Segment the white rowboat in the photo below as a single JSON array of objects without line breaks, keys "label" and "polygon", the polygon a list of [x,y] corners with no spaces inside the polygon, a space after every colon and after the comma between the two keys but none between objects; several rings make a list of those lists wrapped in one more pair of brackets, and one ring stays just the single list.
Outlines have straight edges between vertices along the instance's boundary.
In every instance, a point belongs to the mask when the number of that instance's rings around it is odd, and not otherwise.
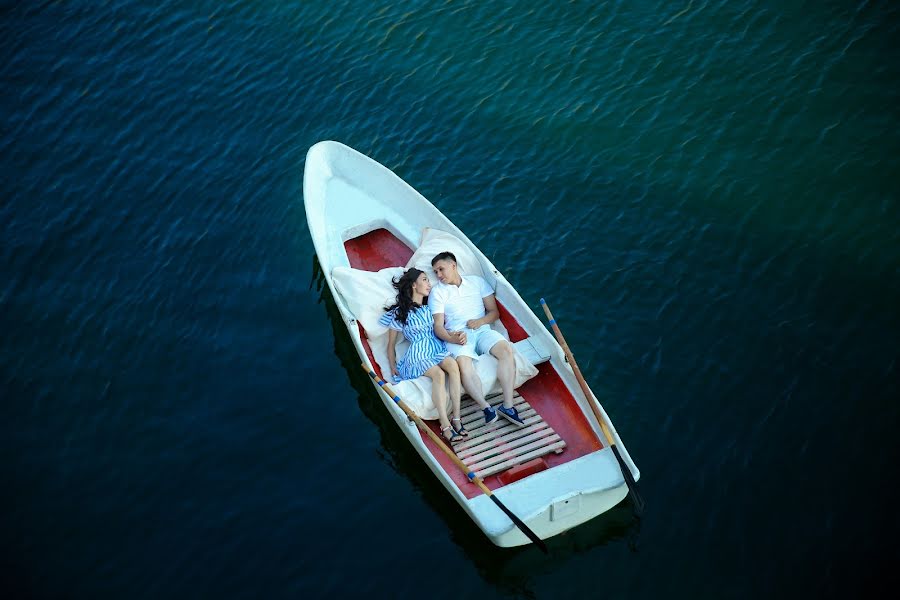
[{"label": "white rowboat", "polygon": [[[425,198],[385,166],[339,142],[325,141],[313,145],[307,155],[304,174],[304,201],[308,225],[322,271],[360,360],[381,376],[375,336],[365,328],[359,297],[353,297],[337,276],[386,273],[389,267],[405,267],[418,249],[425,227],[457,239],[459,251],[471,253],[480,272],[494,289],[503,325],[521,360],[527,360],[530,377],[517,388],[516,404],[527,425],[519,429],[502,421],[486,427],[475,403],[463,404],[463,419],[470,432],[470,439],[455,447],[457,456],[482,479],[487,487],[542,540],[561,533],[604,513],[624,499],[629,490],[619,464],[566,358],[562,347],[507,280],[468,238]],[[527,544],[530,540],[403,411],[382,388],[374,384],[385,407],[417,453],[455,500],[493,543],[504,548]],[[624,465],[636,481],[640,474],[602,407],[598,408],[611,433]],[[371,297],[372,310],[380,310],[383,298]],[[436,421],[425,421],[437,432]],[[499,404],[499,396],[488,401]]]}]

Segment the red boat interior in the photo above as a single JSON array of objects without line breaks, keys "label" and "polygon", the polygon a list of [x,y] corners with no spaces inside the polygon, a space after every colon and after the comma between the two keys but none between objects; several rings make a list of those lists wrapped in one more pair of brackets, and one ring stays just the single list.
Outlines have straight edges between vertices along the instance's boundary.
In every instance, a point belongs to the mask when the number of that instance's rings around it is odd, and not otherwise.
[{"label": "red boat interior", "polygon": [[[546,362],[537,366],[539,373],[516,390],[567,444],[560,454],[550,453],[483,479],[485,484],[493,490],[532,474],[578,458],[602,448],[602,444],[594,433],[574,399],[550,363]],[[413,253],[412,249],[386,229],[378,229],[347,241],[345,247],[351,266],[357,269],[376,271],[388,267],[405,265]],[[479,495],[482,491],[468,480],[462,470],[426,435],[420,431],[424,442],[441,465],[468,498]],[[527,334],[498,301],[502,322],[509,332],[511,341],[515,342],[527,338]],[[361,324],[359,334],[370,361],[375,367],[377,374],[382,377]],[[436,421],[424,421],[439,435],[439,425]]]}]

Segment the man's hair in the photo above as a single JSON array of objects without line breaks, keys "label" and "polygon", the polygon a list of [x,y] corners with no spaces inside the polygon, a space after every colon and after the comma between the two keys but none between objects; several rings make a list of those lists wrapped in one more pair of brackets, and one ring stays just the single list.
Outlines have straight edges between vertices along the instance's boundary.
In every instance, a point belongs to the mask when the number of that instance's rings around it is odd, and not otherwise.
[{"label": "man's hair", "polygon": [[441,260],[451,260],[455,263],[457,262],[456,258],[454,254],[448,251],[445,251],[438,254],[433,258],[431,262],[432,266],[437,262]]}]

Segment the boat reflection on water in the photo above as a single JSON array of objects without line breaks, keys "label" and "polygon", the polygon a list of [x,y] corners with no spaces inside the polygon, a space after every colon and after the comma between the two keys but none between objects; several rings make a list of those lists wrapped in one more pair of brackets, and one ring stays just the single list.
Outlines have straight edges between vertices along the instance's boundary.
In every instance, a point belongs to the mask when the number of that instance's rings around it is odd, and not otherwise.
[{"label": "boat reflection on water", "polygon": [[450,496],[409,443],[387,411],[368,377],[359,367],[359,357],[342,320],[317,258],[314,254],[310,289],[316,285],[320,303],[324,303],[334,335],[334,350],[358,395],[358,404],[365,416],[376,425],[381,437],[382,457],[397,472],[410,481],[423,499],[447,525],[453,541],[471,557],[486,581],[512,591],[524,591],[530,578],[541,571],[543,565],[558,565],[560,560],[612,542],[625,541],[632,551],[636,551],[640,528],[640,518],[634,514],[631,504],[625,501],[601,515],[566,532],[545,540],[550,552],[548,557],[532,544],[510,548],[500,548],[491,542]]}]

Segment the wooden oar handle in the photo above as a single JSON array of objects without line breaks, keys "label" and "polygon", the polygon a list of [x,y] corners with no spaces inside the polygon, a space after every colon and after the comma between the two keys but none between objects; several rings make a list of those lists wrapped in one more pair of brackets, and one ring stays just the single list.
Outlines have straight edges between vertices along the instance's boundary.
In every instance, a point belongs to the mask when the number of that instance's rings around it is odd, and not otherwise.
[{"label": "wooden oar handle", "polygon": [[480,487],[485,494],[490,495],[492,494],[490,490],[483,482],[483,480],[467,467],[452,450],[448,447],[444,441],[431,430],[418,415],[407,406],[386,381],[378,377],[376,373],[364,364],[360,365],[369,375],[398,405],[429,437],[463,472],[469,480],[473,482]]},{"label": "wooden oar handle", "polygon": [[544,298],[540,298],[540,303],[548,319],[550,325],[572,368],[580,387],[606,438],[609,445],[614,445],[615,442],[606,424],[604,419],[596,405],[596,401],[579,368],[560,330]]},{"label": "wooden oar handle", "polygon": [[599,410],[599,403],[590,390],[563,336],[544,299],[540,298],[540,302],[558,341],[563,349],[576,377],[584,395],[596,418],[618,463],[634,503],[636,513],[641,514],[644,509],[644,500],[638,492],[637,487],[629,466],[625,462],[617,448],[612,434]]}]

